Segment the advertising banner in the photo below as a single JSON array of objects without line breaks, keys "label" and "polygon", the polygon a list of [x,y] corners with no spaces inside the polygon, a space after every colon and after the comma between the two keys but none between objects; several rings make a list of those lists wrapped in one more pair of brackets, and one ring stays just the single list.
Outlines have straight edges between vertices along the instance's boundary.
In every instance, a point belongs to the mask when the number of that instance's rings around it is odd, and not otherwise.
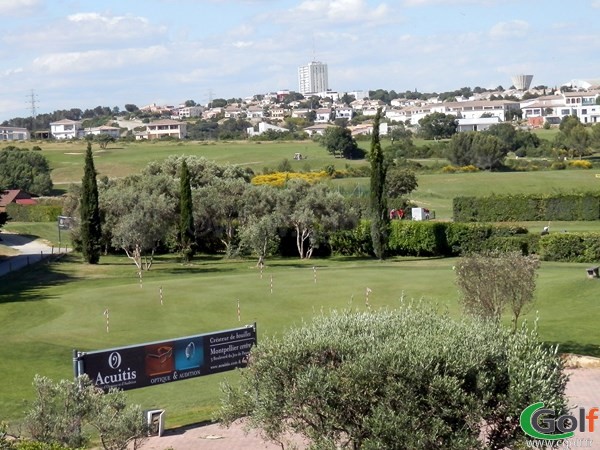
[{"label": "advertising banner", "polygon": [[111,388],[126,390],[187,379],[245,367],[252,346],[256,344],[256,325],[246,327],[143,344],[91,352],[74,352],[74,368],[76,376],[86,374],[97,386],[107,390]]}]

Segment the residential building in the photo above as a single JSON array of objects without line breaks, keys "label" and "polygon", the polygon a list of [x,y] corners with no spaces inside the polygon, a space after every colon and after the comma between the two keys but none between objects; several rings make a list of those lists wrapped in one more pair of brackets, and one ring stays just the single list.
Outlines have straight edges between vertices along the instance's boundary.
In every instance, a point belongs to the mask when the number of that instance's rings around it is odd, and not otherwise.
[{"label": "residential building", "polygon": [[332,112],[331,108],[320,108],[316,110],[316,114],[315,123],[328,123],[332,118]]},{"label": "residential building", "polygon": [[85,129],[85,135],[96,135],[105,134],[117,139],[120,137],[120,129],[116,127],[108,126],[102,126],[94,128],[89,128]]},{"label": "residential building", "polygon": [[190,106],[186,107],[180,107],[177,111],[177,116],[179,119],[195,117],[200,117],[204,111],[204,107],[200,106]]},{"label": "residential building", "polygon": [[323,92],[328,90],[328,71],[327,64],[316,61],[314,61],[299,67],[298,70],[299,92],[304,95],[311,93]]},{"label": "residential building", "polygon": [[30,135],[29,131],[25,128],[4,126],[0,125],[0,141],[9,141],[28,140],[30,139]]},{"label": "residential building", "polygon": [[317,124],[303,129],[304,133],[305,132],[310,136],[312,136],[316,134],[321,135],[323,135],[326,129],[336,125],[328,124]]},{"label": "residential building", "polygon": [[264,117],[264,108],[260,106],[256,105],[252,105],[247,108],[246,114],[248,119],[263,119]]},{"label": "residential building", "polygon": [[492,117],[480,118],[461,118],[457,119],[458,124],[457,129],[458,132],[476,131],[483,131],[488,130],[490,126],[495,125],[500,123],[500,118],[496,116]]},{"label": "residential building", "polygon": [[72,139],[79,138],[83,137],[84,133],[81,121],[75,121],[67,119],[64,119],[56,122],[50,123],[50,132],[51,136],[55,139]]},{"label": "residential building", "polygon": [[159,139],[168,136],[179,139],[184,139],[187,135],[186,123],[168,119],[164,119],[147,124],[147,130],[146,139]]},{"label": "residential building", "polygon": [[351,120],[353,116],[353,109],[350,107],[343,105],[337,105],[335,108],[335,118],[338,119],[344,119]]},{"label": "residential building", "polygon": [[258,125],[258,131],[255,131],[254,127],[247,128],[247,133],[249,137],[261,135],[268,130],[279,132],[285,132],[290,131],[286,128],[280,127],[266,123],[267,122],[260,122]]},{"label": "residential building", "polygon": [[533,126],[538,126],[540,122],[539,118],[543,118],[542,122],[548,122],[552,124],[559,123],[564,117],[572,115],[577,116],[582,123],[600,123],[600,105],[596,104],[597,100],[600,96],[600,91],[596,90],[590,91],[566,92],[557,95],[541,97],[520,103],[524,118]]},{"label": "residential building", "polygon": [[0,191],[0,212],[5,212],[6,208],[9,204],[14,203],[22,205],[27,205],[36,204],[36,200],[32,198],[30,194],[18,189],[10,190]]}]

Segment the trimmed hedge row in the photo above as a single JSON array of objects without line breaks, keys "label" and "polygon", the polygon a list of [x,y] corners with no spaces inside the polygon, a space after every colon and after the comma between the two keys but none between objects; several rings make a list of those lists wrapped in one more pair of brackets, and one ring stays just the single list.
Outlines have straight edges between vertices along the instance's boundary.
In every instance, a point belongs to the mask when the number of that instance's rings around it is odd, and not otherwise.
[{"label": "trimmed hedge row", "polygon": [[500,195],[493,195],[485,197],[454,197],[453,202],[453,217],[456,222],[496,222],[519,221],[545,221],[549,220],[562,221],[583,221],[600,220],[600,193],[582,193],[547,195],[534,194]]},{"label": "trimmed hedge row", "polygon": [[[497,249],[509,251],[517,250],[525,254],[536,253],[539,236],[530,234],[524,227],[501,225],[460,223],[450,222],[406,221],[392,221],[388,246],[388,256],[455,256],[466,253]],[[373,252],[370,233],[370,225],[369,221],[364,220],[353,230],[334,233],[328,240],[333,253],[338,255],[353,256],[372,256]]]},{"label": "trimmed hedge row", "polygon": [[62,214],[62,206],[49,204],[25,205],[21,205],[12,203],[6,206],[6,212],[10,220],[21,222],[50,222],[57,221],[58,216]]},{"label": "trimmed hedge row", "polygon": [[594,232],[587,232],[583,233],[556,233],[542,236],[539,242],[539,248],[538,252],[542,260],[561,262],[579,262],[594,263],[598,264],[600,261],[600,233]]}]

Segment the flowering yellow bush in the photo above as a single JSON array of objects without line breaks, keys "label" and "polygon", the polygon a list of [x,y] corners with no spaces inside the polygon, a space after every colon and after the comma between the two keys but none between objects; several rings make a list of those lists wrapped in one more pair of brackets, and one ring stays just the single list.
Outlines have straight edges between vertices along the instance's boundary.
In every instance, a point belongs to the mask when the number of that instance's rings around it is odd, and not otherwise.
[{"label": "flowering yellow bush", "polygon": [[445,173],[454,173],[459,169],[455,166],[449,165],[442,167],[442,172]]},{"label": "flowering yellow bush", "polygon": [[476,172],[480,170],[474,165],[460,166],[447,165],[442,168],[442,172],[444,173],[469,172]]},{"label": "flowering yellow bush", "polygon": [[569,161],[568,165],[571,167],[576,168],[587,169],[591,169],[593,164],[589,161],[583,160],[571,160],[573,161]]},{"label": "flowering yellow bush", "polygon": [[290,179],[302,179],[310,183],[314,183],[328,177],[327,173],[324,170],[319,172],[308,172],[304,173],[292,172],[277,172],[270,174],[262,175],[258,175],[251,179],[251,183],[255,185],[261,185],[265,184],[278,187],[284,186],[285,182]]}]

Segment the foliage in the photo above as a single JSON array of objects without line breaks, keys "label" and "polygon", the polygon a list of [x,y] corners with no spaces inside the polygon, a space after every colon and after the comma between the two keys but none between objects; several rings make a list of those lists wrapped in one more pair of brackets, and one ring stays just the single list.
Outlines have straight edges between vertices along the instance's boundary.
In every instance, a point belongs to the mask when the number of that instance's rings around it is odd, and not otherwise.
[{"label": "foliage", "polygon": [[36,441],[48,444],[56,444],[72,447],[80,447],[89,442],[90,436],[86,434],[86,425],[95,429],[105,450],[126,450],[130,442],[137,449],[146,432],[141,409],[137,406],[128,405],[123,391],[112,390],[105,394],[102,390],[98,388],[85,376],[74,381],[62,380],[56,383],[47,378],[36,375],[34,382],[36,397],[26,419],[27,430]]},{"label": "foliage", "polygon": [[455,221],[466,222],[480,221],[485,222],[510,221],[541,221],[600,220],[600,194],[593,192],[587,193],[557,194],[548,195],[534,194],[494,195],[483,197],[454,197],[453,202],[453,215]]},{"label": "foliage", "polygon": [[419,129],[418,133],[420,137],[428,140],[450,138],[457,132],[457,127],[458,125],[456,116],[443,113],[435,112],[426,116],[419,120]]},{"label": "foliage", "polygon": [[520,252],[488,252],[481,254],[471,254],[461,257],[455,267],[457,279],[457,284],[461,293],[461,301],[466,312],[487,320],[499,321],[504,311],[509,308],[512,314],[514,329],[516,331],[520,315],[533,304],[539,260],[533,256],[525,256]]},{"label": "foliage", "polygon": [[11,221],[26,222],[55,222],[60,214],[61,216],[62,208],[60,201],[53,204],[49,203],[32,205],[21,205],[13,203],[6,206],[6,213]]},{"label": "foliage", "polygon": [[92,145],[88,141],[85,159],[84,175],[82,181],[82,188],[80,202],[80,232],[82,247],[82,253],[85,261],[90,264],[97,264],[100,257],[102,232],[101,225],[101,220],[99,208],[98,191],[95,168],[92,153]]},{"label": "foliage", "polygon": [[381,146],[379,134],[379,126],[382,112],[380,107],[374,119],[370,155],[371,166],[370,189],[371,227],[371,236],[373,240],[373,249],[376,257],[380,259],[384,259],[389,237],[389,219],[387,202],[386,181],[386,176],[388,168]]},{"label": "foliage", "polygon": [[329,234],[339,229],[348,229],[353,227],[357,220],[355,212],[348,208],[344,197],[338,192],[332,191],[327,185],[320,183],[312,185],[302,180],[293,180],[286,184],[285,189],[281,192],[282,196],[280,209],[285,221],[295,230],[297,251],[301,259],[310,258],[314,250],[326,241]]},{"label": "foliage", "polygon": [[139,270],[151,268],[155,251],[166,237],[169,230],[176,226],[176,208],[174,180],[163,173],[151,176],[130,176],[116,181],[111,184],[101,193],[101,205],[105,218],[105,225],[110,231],[110,242],[116,248],[122,249],[133,262]]},{"label": "foliage", "polygon": [[34,195],[41,195],[48,194],[51,190],[53,186],[50,174],[51,171],[49,163],[45,156],[37,152],[26,149],[22,149],[12,146],[8,146],[0,151],[0,187],[6,189],[19,189]]},{"label": "foliage", "polygon": [[540,238],[539,245],[539,255],[542,260],[550,261],[571,262],[584,262],[597,264],[600,259],[600,234],[595,232],[587,232],[585,233],[551,233]]},{"label": "foliage", "polygon": [[452,164],[460,166],[466,166],[473,165],[482,170],[491,170],[500,168],[507,154],[508,148],[500,139],[493,135],[477,132],[462,132],[454,135],[449,143],[447,156]]},{"label": "foliage", "polygon": [[239,387],[226,382],[221,386],[224,394],[220,417],[227,425],[240,417],[247,417],[248,428],[258,428],[265,438],[285,446],[287,432],[300,433],[313,448],[349,448],[360,449],[399,448],[421,449],[512,448],[526,440],[519,426],[519,414],[526,407],[543,397],[547,407],[562,413],[568,410],[564,393],[567,377],[561,372],[561,362],[554,352],[539,343],[536,334],[523,327],[513,334],[492,323],[466,319],[457,321],[414,303],[396,310],[334,312],[328,316],[318,316],[311,322],[287,331],[280,339],[266,338],[252,350],[250,364],[242,374]]},{"label": "foliage", "polygon": [[327,128],[324,133],[319,139],[319,143],[326,148],[329,153],[336,157],[342,157],[348,159],[359,159],[364,158],[365,155],[363,150],[359,148],[349,129],[336,126],[332,126]]},{"label": "foliage", "polygon": [[252,178],[251,183],[254,185],[268,185],[276,187],[281,187],[285,185],[287,181],[294,179],[300,179],[310,183],[314,183],[322,180],[328,178],[327,172],[323,171],[318,172],[279,172],[263,175],[258,175]]},{"label": "foliage", "polygon": [[393,166],[386,172],[386,191],[389,198],[397,198],[408,195],[418,187],[417,178],[413,170],[401,168],[397,166]]},{"label": "foliage", "polygon": [[185,261],[189,261],[194,257],[195,232],[194,225],[192,193],[190,183],[190,176],[186,161],[184,159],[181,164],[179,199],[179,236],[181,252]]}]

